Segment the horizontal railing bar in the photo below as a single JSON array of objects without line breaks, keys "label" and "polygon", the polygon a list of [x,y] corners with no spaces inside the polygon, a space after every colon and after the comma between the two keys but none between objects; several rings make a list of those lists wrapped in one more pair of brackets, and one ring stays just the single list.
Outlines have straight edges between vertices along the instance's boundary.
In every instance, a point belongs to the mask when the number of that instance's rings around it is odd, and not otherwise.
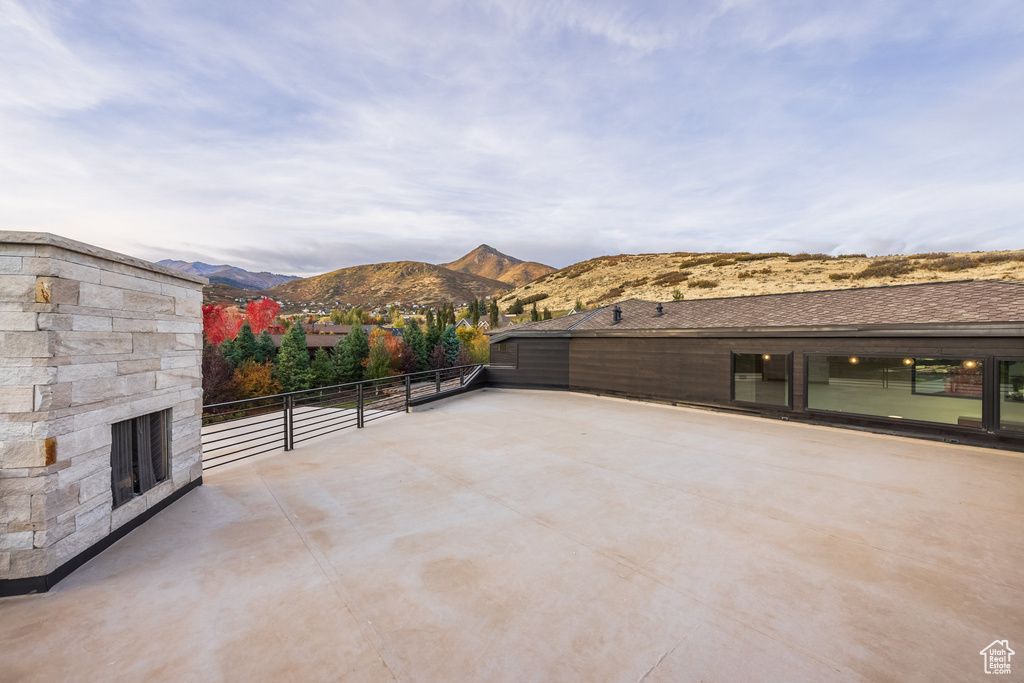
[{"label": "horizontal railing bar", "polygon": [[[269,423],[274,422],[279,423],[275,426],[280,426],[281,418],[279,414],[273,417],[273,419],[263,420],[256,422],[238,425],[232,427],[216,430],[208,431],[202,436],[213,436],[229,432],[233,432],[241,429],[263,425],[269,425]],[[261,429],[266,429],[271,427],[261,427]]]},{"label": "horizontal railing bar", "polygon": [[308,418],[304,423],[297,420],[293,420],[293,425],[295,428],[300,427],[306,427],[337,419],[357,419],[357,416],[353,410],[353,415],[332,415],[312,423]]},{"label": "horizontal railing bar", "polygon": [[293,427],[293,433],[297,433],[299,431],[308,431],[311,429],[316,429],[317,425],[328,424],[338,424],[346,422],[352,422],[354,425],[357,421],[357,416],[354,415],[350,416],[337,416],[333,418],[312,423],[307,423]]},{"label": "horizontal railing bar", "polygon": [[[212,455],[208,458],[203,459],[218,459],[247,452],[256,448],[260,448],[273,445],[276,449],[279,440],[277,439],[257,443],[235,450],[219,453]],[[223,451],[225,447],[220,448],[222,449],[216,449]]]},{"label": "horizontal railing bar", "polygon": [[293,441],[297,442],[322,435],[351,428],[357,428],[355,423],[350,423],[342,424],[338,424],[326,425],[305,431],[295,433],[293,437]]},{"label": "horizontal railing bar", "polygon": [[[207,466],[205,463],[203,469],[212,469],[219,466],[242,460],[247,458],[277,450],[277,447],[268,449],[245,455],[242,455],[231,460],[214,463]],[[215,456],[215,458],[219,458],[228,457],[225,455],[220,456]]]},{"label": "horizontal railing bar", "polygon": [[[250,439],[241,440],[220,446],[215,447],[210,449],[210,452],[214,452],[235,446],[270,438],[277,439],[283,436],[283,429],[281,434],[266,434],[257,436]],[[204,447],[204,453],[206,444],[202,444]],[[257,446],[264,444],[256,444]]]}]

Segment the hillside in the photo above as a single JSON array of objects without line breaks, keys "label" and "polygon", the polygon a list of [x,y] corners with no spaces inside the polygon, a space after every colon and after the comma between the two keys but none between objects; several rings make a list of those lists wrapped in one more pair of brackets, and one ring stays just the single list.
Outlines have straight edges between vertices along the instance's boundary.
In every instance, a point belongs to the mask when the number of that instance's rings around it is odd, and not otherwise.
[{"label": "hillside", "polygon": [[866,287],[924,282],[972,279],[1006,279],[1024,281],[1024,251],[999,252],[941,253],[883,257],[730,253],[676,253],[605,256],[578,263],[542,277],[503,296],[500,301],[503,312],[516,297],[525,301],[536,300],[539,309],[563,310],[572,308],[578,297],[588,308],[632,297],[663,301],[672,300],[672,291],[678,288],[686,299],[726,297],[773,293]]},{"label": "hillside", "polygon": [[426,263],[411,261],[398,261],[345,268],[321,275],[292,281],[267,290],[265,294],[279,300],[298,302],[340,302],[346,304],[383,304],[395,302],[433,305],[448,302],[458,304],[509,290],[511,286],[503,282]]},{"label": "hillside", "polygon": [[554,272],[555,268],[536,262],[525,262],[502,253],[486,244],[482,244],[461,258],[448,263],[438,264],[442,267],[455,271],[471,274],[517,286],[522,286],[546,274]]},{"label": "hillside", "polygon": [[165,259],[157,264],[184,272],[209,278],[211,284],[220,284],[235,288],[247,290],[264,290],[299,278],[295,276],[281,275],[264,272],[255,273],[236,267],[228,265],[212,265],[197,261],[193,262]]}]

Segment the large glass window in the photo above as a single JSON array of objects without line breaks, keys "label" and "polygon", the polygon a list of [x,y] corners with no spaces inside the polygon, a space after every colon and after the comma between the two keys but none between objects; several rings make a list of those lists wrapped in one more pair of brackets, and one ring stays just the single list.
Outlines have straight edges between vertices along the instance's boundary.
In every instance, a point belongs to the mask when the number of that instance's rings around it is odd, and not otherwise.
[{"label": "large glass window", "polygon": [[1024,431],[1024,361],[1000,361],[999,421],[1001,429]]},{"label": "large glass window", "polygon": [[982,361],[974,359],[897,358],[809,355],[807,405],[811,409],[923,421],[974,427],[982,427]]},{"label": "large glass window", "polygon": [[789,406],[790,365],[788,355],[766,354],[733,354],[733,396],[736,401],[781,406]]}]

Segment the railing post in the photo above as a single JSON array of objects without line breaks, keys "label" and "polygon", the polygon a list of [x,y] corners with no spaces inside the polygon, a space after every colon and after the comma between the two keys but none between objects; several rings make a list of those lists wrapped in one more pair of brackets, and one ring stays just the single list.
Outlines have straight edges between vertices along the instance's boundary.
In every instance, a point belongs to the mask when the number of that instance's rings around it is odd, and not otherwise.
[{"label": "railing post", "polygon": [[440,370],[437,370],[435,374],[435,381],[436,393],[440,393],[441,389],[441,375]]},{"label": "railing post", "polygon": [[363,384],[359,383],[357,386],[357,428],[364,428],[364,399]]},{"label": "railing post", "polygon": [[405,409],[408,414],[410,409],[411,393],[411,376],[407,374],[405,377]]},{"label": "railing post", "polygon": [[294,396],[286,396],[284,400],[284,451],[292,451],[294,446],[293,423]]},{"label": "railing post", "polygon": [[465,367],[460,367],[460,387],[464,386],[465,380]]}]

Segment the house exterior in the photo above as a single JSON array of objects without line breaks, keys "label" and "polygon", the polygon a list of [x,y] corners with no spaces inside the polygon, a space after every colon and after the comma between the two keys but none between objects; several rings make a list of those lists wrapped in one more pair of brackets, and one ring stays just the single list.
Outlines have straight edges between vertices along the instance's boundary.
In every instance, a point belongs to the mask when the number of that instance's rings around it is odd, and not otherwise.
[{"label": "house exterior", "polygon": [[1000,281],[963,281],[815,292],[664,302],[632,300],[552,320],[526,323],[490,334],[491,364],[487,378],[490,385],[568,390],[711,407],[772,417],[1024,450],[1024,283]]},{"label": "house exterior", "polygon": [[201,416],[202,287],[206,279],[46,233],[0,232],[0,547],[0,596],[46,590],[61,578],[202,481],[200,430]]}]

